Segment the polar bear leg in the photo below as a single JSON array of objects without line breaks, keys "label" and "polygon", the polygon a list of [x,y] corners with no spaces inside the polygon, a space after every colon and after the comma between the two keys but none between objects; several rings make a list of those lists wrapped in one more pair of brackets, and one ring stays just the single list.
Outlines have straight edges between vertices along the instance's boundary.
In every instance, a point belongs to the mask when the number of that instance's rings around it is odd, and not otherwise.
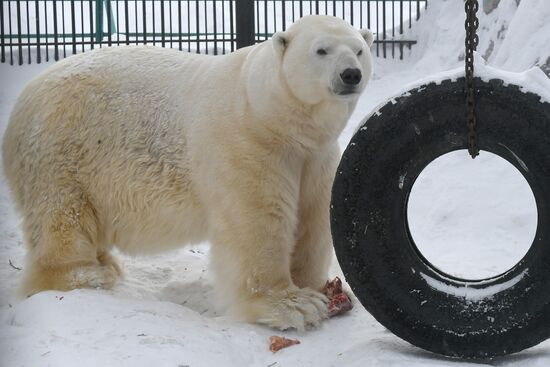
[{"label": "polar bear leg", "polygon": [[25,233],[29,249],[27,256],[27,263],[20,291],[25,296],[29,296],[40,291],[49,289],[62,290],[68,290],[78,288],[109,288],[113,286],[121,273],[120,267],[105,248],[98,248],[98,226],[95,212],[85,195],[72,190],[59,189],[57,193],[49,196],[44,202],[36,203],[36,212],[42,214],[25,216]]},{"label": "polar bear leg", "polygon": [[102,267],[113,268],[119,276],[123,276],[123,272],[122,268],[116,259],[110,252],[108,249],[100,249],[97,253],[97,258],[99,262],[99,263]]},{"label": "polar bear leg", "polygon": [[299,288],[290,281],[290,270],[288,266],[286,270],[277,269],[279,264],[290,263],[281,259],[276,254],[276,250],[267,258],[261,257],[262,249],[257,248],[237,255],[229,249],[227,240],[223,244],[213,241],[212,252],[212,261],[217,277],[217,286],[223,296],[225,301],[229,302],[230,312],[234,316],[245,321],[265,324],[271,327],[282,329],[295,328],[302,331],[308,326],[318,326],[322,319],[326,318],[327,312],[326,299],[324,295],[317,291],[309,288]]},{"label": "polar bear leg", "polygon": [[[230,311],[238,318],[251,322],[257,322],[281,329],[294,328],[302,330],[309,326],[317,326],[326,315],[326,297],[316,290],[298,287],[292,282],[290,269],[292,252],[294,247],[298,205],[299,180],[290,180],[291,175],[285,175],[285,167],[278,167],[258,163],[263,167],[263,186],[253,182],[245,182],[249,175],[242,175],[239,180],[227,177],[223,180],[214,180],[217,184],[216,189],[221,191],[211,218],[212,242],[212,266],[217,278],[217,288],[223,292],[223,299],[230,302]],[[236,182],[240,186],[223,188],[225,183]]]},{"label": "polar bear leg", "polygon": [[332,255],[332,241],[330,227],[329,209],[332,184],[337,162],[338,152],[336,148],[327,155],[314,160],[310,160],[306,162],[302,176],[300,195],[297,240],[293,254],[291,268],[293,282],[300,287],[307,287],[318,290],[322,289],[328,278],[328,271]]}]

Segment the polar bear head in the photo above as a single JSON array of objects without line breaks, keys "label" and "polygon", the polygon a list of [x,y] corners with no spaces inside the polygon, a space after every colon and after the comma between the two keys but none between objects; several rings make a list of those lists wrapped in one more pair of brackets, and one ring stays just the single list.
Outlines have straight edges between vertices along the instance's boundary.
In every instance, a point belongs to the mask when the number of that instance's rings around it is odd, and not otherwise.
[{"label": "polar bear head", "polygon": [[281,71],[292,94],[304,103],[315,104],[331,99],[350,100],[356,100],[364,89],[372,74],[372,57],[369,49],[373,42],[373,35],[368,29],[358,31],[348,23],[336,17],[324,16],[306,16],[294,23],[287,31],[275,33],[272,38],[272,42],[276,55],[280,58],[281,66]]}]

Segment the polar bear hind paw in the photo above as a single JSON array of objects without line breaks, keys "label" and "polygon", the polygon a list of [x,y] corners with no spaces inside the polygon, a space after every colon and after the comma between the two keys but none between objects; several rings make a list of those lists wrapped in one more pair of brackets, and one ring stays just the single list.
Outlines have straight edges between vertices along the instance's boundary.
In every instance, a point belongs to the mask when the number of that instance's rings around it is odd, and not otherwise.
[{"label": "polar bear hind paw", "polygon": [[121,274],[119,265],[115,263],[114,264],[104,265],[94,265],[75,268],[69,274],[69,288],[96,288],[109,289],[114,286]]},{"label": "polar bear hind paw", "polygon": [[29,269],[24,276],[19,292],[20,296],[27,297],[42,291],[51,290],[67,291],[79,288],[98,288],[109,289],[114,286],[121,275],[119,265],[111,264],[105,265],[95,264],[83,265],[73,266],[63,266],[43,268],[36,266]]}]

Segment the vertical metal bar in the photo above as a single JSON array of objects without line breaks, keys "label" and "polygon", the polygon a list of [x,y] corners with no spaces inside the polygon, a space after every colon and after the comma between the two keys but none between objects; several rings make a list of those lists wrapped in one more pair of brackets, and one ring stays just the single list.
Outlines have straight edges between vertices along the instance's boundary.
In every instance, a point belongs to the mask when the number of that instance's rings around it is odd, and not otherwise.
[{"label": "vertical metal bar", "polygon": [[360,19],[360,23],[359,26],[361,30],[363,27],[363,1],[360,1],[359,4]]},{"label": "vertical metal bar", "polygon": [[286,1],[284,0],[282,2],[282,30],[285,31],[286,29]]},{"label": "vertical metal bar", "polygon": [[57,0],[53,0],[53,10],[54,40],[54,58],[57,62],[59,59],[59,54],[58,45],[59,47],[58,41],[58,37],[57,16]]},{"label": "vertical metal bar", "polygon": [[221,0],[222,6],[222,41],[223,39],[222,46],[222,53],[225,54],[226,52],[226,47],[225,34],[226,36],[225,29],[225,22],[226,18],[225,9],[225,4],[224,0]]},{"label": "vertical metal bar", "polygon": [[[259,7],[260,9],[260,3],[259,1],[255,1],[255,12],[256,10],[255,19],[254,17],[255,21],[256,28],[255,35],[258,35],[258,38],[261,32],[260,31],[260,12]],[[253,38],[256,40],[256,37]]]},{"label": "vertical metal bar", "polygon": [[386,6],[385,2],[383,2],[383,6],[382,13],[383,11],[382,19],[383,25],[382,23],[383,31],[382,29],[383,35],[383,57],[385,58],[387,57],[386,52]]},{"label": "vertical metal bar", "polygon": [[77,49],[76,42],[76,22],[75,7],[74,0],[71,0],[70,4],[71,6],[71,15],[72,35],[72,55],[76,54],[76,47]]},{"label": "vertical metal bar", "polygon": [[[40,19],[39,4],[38,0],[35,0],[36,27],[37,43],[37,63],[40,64],[41,62],[41,42],[40,23]],[[4,62],[4,57],[3,53],[4,49],[2,45],[2,62]],[[2,28],[2,37],[3,35],[3,18],[2,21],[2,25],[0,25]],[[2,13],[1,15],[0,13],[0,17],[3,17]]]},{"label": "vertical metal bar", "polygon": [[354,7],[353,0],[350,0],[350,8],[351,6],[350,13],[350,22],[353,26],[354,24]]},{"label": "vertical metal bar", "polygon": [[303,2],[300,0],[299,3],[299,15],[301,19],[303,16]]},{"label": "vertical metal bar", "polygon": [[274,1],[272,2],[273,6],[273,32],[271,33],[275,33],[277,30],[277,16],[276,5],[277,1]]},{"label": "vertical metal bar", "polygon": [[[146,2],[147,1],[143,0],[142,5],[142,14],[143,32],[143,44],[147,45],[147,26],[146,21],[147,23],[146,14]],[[136,37],[137,39],[137,35],[136,33]]]},{"label": "vertical metal bar", "polygon": [[9,33],[9,37],[10,61],[10,65],[13,65],[13,41],[11,37],[13,35],[12,28],[12,11],[11,1],[8,1],[8,23],[9,27],[8,29]]},{"label": "vertical metal bar", "polygon": [[99,44],[101,48],[101,43],[103,36],[103,0],[96,0],[96,12],[95,10],[96,18],[96,25],[95,23],[96,29],[96,42],[99,43]]},{"label": "vertical metal bar", "polygon": [[[404,18],[403,15],[403,11],[404,7],[403,0],[400,0],[400,21],[399,30],[401,38],[402,40],[403,30],[404,32],[403,22]],[[403,60],[403,44],[404,43],[400,42],[400,60]]]},{"label": "vertical metal bar", "polygon": [[[231,51],[232,53],[235,49],[236,43],[235,27],[234,20],[233,0],[229,0],[230,9],[230,23],[231,43]],[[243,26],[246,30],[250,25],[245,24]],[[254,25],[252,24],[252,32],[254,29]],[[244,43],[248,40],[244,39],[243,41]],[[254,7],[253,0],[252,2],[252,7]]]},{"label": "vertical metal bar", "polygon": [[111,0],[105,0],[106,2],[107,23],[107,28],[108,46],[112,46],[112,38],[113,28]]},{"label": "vertical metal bar", "polygon": [[26,0],[25,4],[26,6],[26,14],[27,34],[27,43],[28,59],[28,63],[31,64],[31,48],[30,43],[31,45],[31,40],[30,33],[31,35],[30,28],[30,22],[31,24],[30,17],[29,6],[29,2],[30,1]]},{"label": "vertical metal bar", "polygon": [[367,3],[367,28],[369,29],[371,28],[371,24],[370,20],[371,16],[371,7],[370,0],[368,0]]},{"label": "vertical metal bar", "polygon": [[182,13],[181,0],[178,0],[178,34],[179,50],[182,51]]},{"label": "vertical metal bar", "polygon": [[94,48],[94,39],[95,39],[94,35],[94,31],[93,27],[94,23],[94,16],[92,4],[92,0],[88,2],[89,8],[88,6],[89,16],[90,35],[89,39],[90,38],[91,49],[93,50]]},{"label": "vertical metal bar", "polygon": [[376,22],[375,20],[376,26],[376,40],[378,41],[376,44],[376,55],[379,56],[380,52],[379,48],[380,44],[379,39],[380,39],[379,34],[379,2],[380,1],[376,0],[375,4],[376,6]]},{"label": "vertical metal bar", "polygon": [[[395,0],[392,0],[391,4],[392,8],[392,21],[391,25],[392,29],[392,40],[395,40]],[[395,58],[395,42],[392,42],[392,58]]]},{"label": "vertical metal bar", "polygon": [[173,20],[172,13],[173,15],[172,8],[172,2],[171,0],[168,2],[169,8],[169,34],[170,44],[170,48],[173,48]]},{"label": "vertical metal bar", "polygon": [[418,0],[416,1],[417,7],[417,14],[416,19],[418,22],[420,15],[420,1]]},{"label": "vertical metal bar", "polygon": [[44,4],[44,10],[45,18],[44,16],[45,22],[44,20],[45,26],[45,35],[46,35],[45,39],[46,49],[45,47],[46,55],[46,60],[48,63],[49,59],[49,38],[48,33],[49,35],[48,26],[48,20],[47,7],[45,1]]},{"label": "vertical metal bar", "polygon": [[5,41],[4,20],[4,7],[0,5],[0,54],[1,54],[0,58],[0,62],[4,63],[6,61],[5,54]]},{"label": "vertical metal bar", "polygon": [[[129,11],[128,0],[124,0],[124,7],[125,31],[126,45],[129,45],[130,43],[129,24]],[[119,30],[120,32],[120,27]]]},{"label": "vertical metal bar", "polygon": [[155,4],[155,0],[153,0],[151,1],[152,5],[152,28],[153,45],[156,45],[156,27]]},{"label": "vertical metal bar", "polygon": [[188,48],[188,52],[191,52],[191,36],[190,23],[191,25],[190,16],[190,1],[188,0],[187,3],[187,38]]},{"label": "vertical metal bar", "polygon": [[[80,41],[82,49],[82,52],[84,52],[84,11],[82,6],[83,2],[83,0],[80,0],[80,36],[78,40],[79,41]],[[75,11],[76,13],[76,8]],[[78,46],[78,41],[77,43]]]},{"label": "vertical metal bar", "polygon": [[119,45],[120,45],[120,19],[119,4],[119,0],[115,0],[116,18],[116,26],[114,30],[115,33],[116,31],[116,44]]},{"label": "vertical metal bar", "polygon": [[268,12],[267,1],[265,1],[263,2],[264,8],[264,39],[267,40],[268,36]]},{"label": "vertical metal bar", "polygon": [[[137,0],[134,0],[134,28],[135,34],[134,38],[135,38],[136,45],[139,44],[138,35],[138,13]],[[129,24],[128,27],[129,29]]]},{"label": "vertical metal bar", "polygon": [[412,26],[412,2],[413,1],[409,0],[409,28],[413,27]]},{"label": "vertical metal bar", "polygon": [[209,44],[208,39],[208,17],[207,0],[204,0],[204,18],[205,24],[204,22],[204,27],[205,33],[204,31],[205,39],[204,37],[205,43],[205,51],[207,55],[209,53],[209,49],[208,44]]},{"label": "vertical metal bar", "polygon": [[160,0],[160,4],[161,8],[160,7],[161,15],[161,45],[164,49],[165,45],[165,15],[164,0]]},{"label": "vertical metal bar", "polygon": [[66,35],[65,18],[66,20],[65,13],[65,0],[62,0],[61,3],[61,7],[62,13],[61,17],[62,21],[62,32],[61,39],[63,47],[63,56],[65,59],[67,54],[66,51],[66,43],[67,45],[66,38],[65,40]]},{"label": "vertical metal bar", "polygon": [[[409,0],[409,30],[412,26],[412,0]],[[407,43],[408,49],[411,50],[411,44],[409,43]]]},{"label": "vertical metal bar", "polygon": [[21,10],[20,1],[16,1],[17,22],[18,40],[18,64],[21,65],[23,64],[23,59],[22,38],[22,33]]},{"label": "vertical metal bar", "polygon": [[199,23],[200,25],[199,8],[199,0],[196,0],[195,2],[196,30],[196,52],[199,53],[200,53],[200,28]]},{"label": "vertical metal bar", "polygon": [[212,1],[213,11],[213,23],[214,43],[214,55],[217,55],[218,53],[218,49],[217,42],[218,38],[217,27],[217,8],[216,1]]},{"label": "vertical metal bar", "polygon": [[319,1],[317,0],[315,0],[315,14],[318,15],[319,13]]},{"label": "vertical metal bar", "polygon": [[85,45],[84,47],[85,39],[84,20],[84,5],[83,0],[80,0],[81,19],[81,32],[80,41],[82,42],[81,47],[81,51],[84,52],[85,50]]},{"label": "vertical metal bar", "polygon": [[245,47],[251,45],[255,44],[254,29],[254,0],[237,0],[236,3],[236,38],[237,48]]}]

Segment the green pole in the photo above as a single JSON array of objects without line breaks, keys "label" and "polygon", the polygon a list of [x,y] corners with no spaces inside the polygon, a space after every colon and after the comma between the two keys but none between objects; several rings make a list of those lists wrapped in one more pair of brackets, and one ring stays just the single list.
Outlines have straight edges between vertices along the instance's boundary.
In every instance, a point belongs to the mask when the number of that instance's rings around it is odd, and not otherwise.
[{"label": "green pole", "polygon": [[[117,32],[115,20],[114,19],[112,3],[111,6],[110,7],[109,20],[111,28],[111,34],[113,34]],[[104,0],[105,6],[104,4],[106,11],[107,9],[107,2],[111,3],[111,1],[112,0]],[[118,12],[118,9],[117,10]]]},{"label": "green pole", "polygon": [[96,30],[95,34],[96,34],[95,38],[98,43],[102,41],[103,35],[103,0],[96,0]]},{"label": "green pole", "polygon": [[[106,12],[108,10],[107,3],[112,1],[108,0],[96,0],[96,27],[95,38],[97,43],[101,42],[105,33],[103,29],[103,24],[104,8]],[[111,34],[116,33],[116,24],[114,18],[113,11],[111,5],[108,16],[110,24]]]}]

